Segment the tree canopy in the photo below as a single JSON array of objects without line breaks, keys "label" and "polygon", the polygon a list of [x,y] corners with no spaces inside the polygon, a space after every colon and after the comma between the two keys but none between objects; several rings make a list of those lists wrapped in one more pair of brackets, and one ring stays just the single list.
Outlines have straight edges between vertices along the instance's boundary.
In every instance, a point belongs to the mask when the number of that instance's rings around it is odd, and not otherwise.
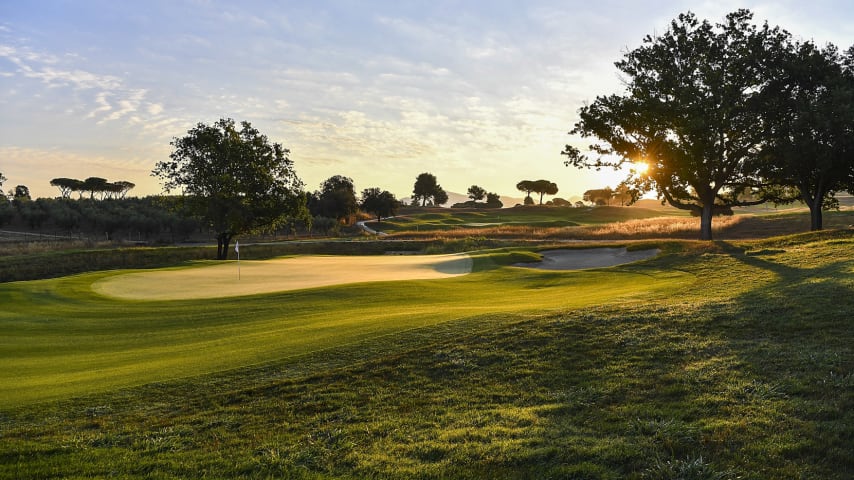
[{"label": "tree canopy", "polygon": [[219,120],[211,126],[201,123],[189,130],[185,136],[173,139],[170,160],[158,162],[152,174],[160,178],[167,192],[177,189],[182,189],[189,208],[207,221],[216,234],[218,245],[217,259],[227,259],[230,242],[235,235],[275,227],[289,217],[307,216],[302,185],[293,168],[293,163],[287,156],[289,151],[278,143],[272,143],[248,122],[242,121],[239,129],[232,118]]},{"label": "tree canopy", "polygon": [[447,203],[449,199],[448,195],[438,182],[434,175],[425,172],[418,175],[413,188],[412,204],[416,205],[420,202],[422,207],[431,203],[438,206]]},{"label": "tree canopy", "polygon": [[767,68],[782,51],[787,35],[781,29],[751,25],[752,14],[745,9],[728,14],[723,23],[713,25],[688,13],[679,15],[662,35],[645,37],[641,46],[629,52],[615,64],[625,77],[626,90],[623,95],[598,96],[593,103],[580,108],[580,120],[569,133],[600,140],[589,148],[597,157],[591,158],[569,144],[562,153],[568,157],[565,164],[583,168],[620,167],[633,162],[646,162],[650,168],[642,175],[636,175],[628,180],[641,191],[653,190],[674,207],[689,210],[701,216],[701,239],[712,239],[712,217],[715,209],[759,203],[740,200],[736,193],[760,183],[757,161],[760,147],[767,140],[762,124],[765,101],[763,90],[770,80],[771,71]]},{"label": "tree canopy", "polygon": [[17,185],[12,193],[13,199],[27,201],[31,200],[31,197],[29,189],[26,185]]},{"label": "tree canopy", "polygon": [[540,194],[540,198],[539,203],[541,206],[543,203],[543,195],[554,195],[558,193],[558,188],[557,184],[548,180],[541,179],[533,182],[533,191]]},{"label": "tree canopy", "polygon": [[356,197],[354,184],[351,178],[340,175],[335,175],[321,183],[319,191],[314,193],[309,206],[312,214],[329,218],[333,218],[339,221],[347,220],[358,212],[358,203]]},{"label": "tree canopy", "polygon": [[500,199],[500,195],[496,193],[492,192],[488,192],[486,195],[486,206],[489,208],[503,208],[503,203]]},{"label": "tree canopy", "polygon": [[533,199],[531,199],[531,193],[535,192],[540,194],[539,204],[543,205],[543,195],[554,195],[558,193],[558,187],[555,183],[548,180],[540,179],[542,180],[523,180],[517,183],[516,188],[521,191],[526,193],[525,204],[533,204]]},{"label": "tree canopy", "polygon": [[50,180],[50,185],[60,189],[61,198],[69,198],[72,192],[79,192],[81,199],[83,192],[89,192],[92,199],[97,193],[103,198],[125,198],[127,193],[137,185],[128,181],[123,181],[109,182],[105,179],[98,177],[90,177],[84,180],[61,177]]},{"label": "tree canopy", "polygon": [[610,187],[606,187],[602,189],[591,189],[584,192],[582,197],[585,202],[589,202],[598,205],[610,205],[611,200],[613,197],[613,191]]},{"label": "tree canopy", "polygon": [[396,199],[395,195],[386,190],[381,190],[375,187],[363,190],[362,195],[361,207],[364,211],[372,214],[376,216],[378,223],[383,218],[394,216],[400,206],[400,202]]},{"label": "tree canopy", "polygon": [[[527,200],[531,198],[531,194],[534,190],[534,182],[529,180],[523,180],[518,182],[516,186],[517,190],[526,193],[526,204],[528,203]],[[532,198],[530,203],[534,203],[533,202]]]},{"label": "tree canopy", "polygon": [[476,202],[484,199],[487,195],[487,191],[481,187],[473,185],[468,188],[467,193],[468,196],[471,200]]},{"label": "tree canopy", "polygon": [[801,199],[811,210],[811,230],[822,229],[822,209],[836,205],[835,195],[838,190],[854,190],[854,72],[850,67],[854,60],[854,47],[842,56],[832,44],[821,50],[811,42],[790,43],[780,61],[775,66],[775,73],[766,90],[769,101],[768,114],[765,123],[770,140],[763,146],[759,167],[763,177],[773,188],[764,188],[760,195],[777,203],[786,203]]}]

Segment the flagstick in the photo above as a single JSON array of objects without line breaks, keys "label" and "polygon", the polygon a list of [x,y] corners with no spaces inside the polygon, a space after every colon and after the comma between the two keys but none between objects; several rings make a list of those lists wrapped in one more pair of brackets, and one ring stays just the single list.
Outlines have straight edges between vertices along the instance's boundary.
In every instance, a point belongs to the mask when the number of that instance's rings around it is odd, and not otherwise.
[{"label": "flagstick", "polygon": [[238,276],[238,280],[240,280],[241,276],[240,268],[240,264],[239,245],[239,241],[236,241],[235,246],[235,250],[237,254],[237,258]]}]

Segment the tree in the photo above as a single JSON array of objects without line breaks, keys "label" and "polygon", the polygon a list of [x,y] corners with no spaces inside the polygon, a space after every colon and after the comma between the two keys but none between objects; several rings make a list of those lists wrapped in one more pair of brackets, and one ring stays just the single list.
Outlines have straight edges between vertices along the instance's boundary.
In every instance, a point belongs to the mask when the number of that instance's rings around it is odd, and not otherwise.
[{"label": "tree", "polygon": [[591,159],[569,144],[562,153],[568,157],[565,164],[581,168],[621,167],[634,161],[643,160],[650,166],[646,173],[633,175],[626,181],[642,192],[654,190],[672,206],[698,213],[701,218],[700,239],[712,239],[712,217],[715,209],[758,204],[740,200],[735,192],[760,183],[756,164],[759,148],[767,139],[761,125],[764,106],[762,92],[769,79],[769,66],[782,49],[788,34],[766,24],[760,28],[750,24],[753,15],[745,9],[728,14],[724,23],[713,26],[706,21],[701,22],[691,13],[681,14],[661,36],[647,36],[640,47],[628,53],[614,65],[625,75],[626,91],[624,95],[599,96],[593,103],[580,109],[580,119],[570,133],[600,139],[591,149],[599,157]]},{"label": "tree", "polygon": [[[788,203],[801,199],[810,209],[811,230],[821,230],[823,226],[822,210],[838,204],[835,198],[836,192],[854,187],[854,72],[845,68],[845,60],[832,44],[821,50],[811,42],[790,45],[767,89],[771,104],[765,124],[772,139],[763,147],[759,167],[763,176],[773,186],[760,192],[763,196],[777,203]],[[853,50],[848,53],[849,59],[854,54]]]},{"label": "tree", "polygon": [[439,185],[434,192],[433,199],[433,204],[436,206],[440,206],[445,204],[449,201],[449,197],[445,190]]},{"label": "tree", "polygon": [[134,183],[127,181],[118,181],[111,184],[116,194],[116,198],[124,199],[129,191],[136,187]]},{"label": "tree", "polygon": [[447,194],[438,182],[435,176],[429,173],[420,173],[416,179],[413,189],[413,204],[421,203],[421,206],[426,206],[429,202],[437,206],[447,203],[449,198]]},{"label": "tree", "polygon": [[361,207],[364,211],[372,214],[377,217],[378,224],[383,217],[390,217],[395,215],[400,205],[400,203],[393,194],[385,190],[381,191],[378,187],[363,189]]},{"label": "tree", "polygon": [[531,194],[535,189],[533,181],[527,180],[523,180],[518,182],[516,186],[517,190],[521,191],[526,193],[524,204],[526,205],[534,203],[532,198],[530,202],[527,200],[531,198]]},{"label": "tree", "polygon": [[95,193],[99,193],[103,195],[107,188],[108,183],[109,183],[106,179],[98,177],[90,177],[83,180],[81,188],[82,191],[88,191],[90,194],[90,199],[94,199]]},{"label": "tree", "polygon": [[55,178],[50,181],[50,185],[60,188],[61,197],[66,199],[70,197],[71,192],[78,190],[81,182],[79,180],[61,177],[59,178]]},{"label": "tree", "polygon": [[320,191],[315,192],[312,208],[312,214],[314,215],[337,219],[339,221],[347,221],[358,211],[358,203],[356,198],[353,180],[347,177],[339,175],[334,175],[320,184]]},{"label": "tree", "polygon": [[468,196],[472,201],[476,202],[484,199],[487,193],[486,190],[476,185],[473,185],[468,188],[467,192]]},{"label": "tree", "polygon": [[619,206],[628,206],[634,204],[640,197],[640,191],[631,187],[630,185],[625,182],[621,182],[614,190],[612,194],[613,199],[621,205]]},{"label": "tree", "polygon": [[584,201],[592,203],[596,205],[609,205],[614,193],[610,187],[606,187],[602,189],[594,189],[588,190],[584,192],[582,197]]},{"label": "tree", "polygon": [[28,187],[23,185],[16,186],[12,196],[14,200],[23,201],[31,201],[31,196]]},{"label": "tree", "polygon": [[217,259],[227,259],[230,242],[235,235],[276,227],[287,217],[300,217],[307,215],[302,185],[293,168],[293,163],[288,157],[289,150],[276,143],[272,143],[248,122],[241,122],[239,130],[232,119],[219,119],[213,126],[201,123],[188,131],[186,136],[173,139],[170,160],[157,162],[152,174],[160,178],[167,192],[179,188],[183,190],[188,208],[207,221],[216,234],[218,247]]},{"label": "tree", "polygon": [[543,195],[554,195],[558,193],[558,186],[554,183],[547,180],[538,180],[531,182],[532,191],[540,194],[540,198],[539,203],[541,206],[543,203]]},{"label": "tree", "polygon": [[500,195],[496,193],[490,192],[486,194],[486,206],[489,208],[503,208],[503,203],[500,199]]},{"label": "tree", "polygon": [[2,190],[3,184],[7,179],[1,172],[0,175],[0,195],[2,195]]}]

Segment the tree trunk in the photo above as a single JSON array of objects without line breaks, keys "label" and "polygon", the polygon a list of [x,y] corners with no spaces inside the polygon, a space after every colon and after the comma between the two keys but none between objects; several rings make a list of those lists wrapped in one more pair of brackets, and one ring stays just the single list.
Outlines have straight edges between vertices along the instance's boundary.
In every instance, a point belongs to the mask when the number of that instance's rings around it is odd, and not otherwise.
[{"label": "tree trunk", "polygon": [[217,243],[218,241],[217,250],[217,260],[227,260],[228,256],[228,249],[231,237],[231,235],[227,233],[221,233],[217,235]]},{"label": "tree trunk", "polygon": [[801,199],[806,203],[810,210],[811,227],[810,228],[811,231],[823,230],[823,216],[822,209],[824,193],[819,190],[814,197],[810,198],[809,194],[803,194]]},{"label": "tree trunk", "polygon": [[712,220],[713,216],[714,206],[712,202],[708,202],[703,205],[701,213],[701,217],[700,240],[712,240]]},{"label": "tree trunk", "polygon": [[810,209],[811,227],[810,226],[811,231],[817,231],[823,229],[823,220],[822,203],[823,203],[821,198],[816,198],[813,202],[807,203]]}]

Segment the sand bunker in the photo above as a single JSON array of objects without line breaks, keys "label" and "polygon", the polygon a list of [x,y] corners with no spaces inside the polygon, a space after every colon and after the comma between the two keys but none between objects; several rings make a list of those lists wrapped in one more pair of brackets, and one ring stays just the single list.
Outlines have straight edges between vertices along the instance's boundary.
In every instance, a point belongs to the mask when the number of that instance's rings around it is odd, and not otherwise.
[{"label": "sand bunker", "polygon": [[262,261],[240,261],[240,280],[236,261],[231,261],[209,266],[185,269],[145,271],[108,277],[93,284],[93,289],[100,294],[127,299],[148,300],[169,300],[211,298],[248,295],[352,283],[380,281],[445,278],[471,273],[472,260],[466,255],[419,255],[415,256],[303,256]]},{"label": "sand bunker", "polygon": [[594,248],[592,249],[570,249],[552,250],[539,252],[543,257],[542,262],[519,263],[515,266],[552,270],[575,270],[591,268],[600,268],[614,266],[647,259],[659,254],[659,249],[654,249],[634,251],[629,251],[625,248]]}]

